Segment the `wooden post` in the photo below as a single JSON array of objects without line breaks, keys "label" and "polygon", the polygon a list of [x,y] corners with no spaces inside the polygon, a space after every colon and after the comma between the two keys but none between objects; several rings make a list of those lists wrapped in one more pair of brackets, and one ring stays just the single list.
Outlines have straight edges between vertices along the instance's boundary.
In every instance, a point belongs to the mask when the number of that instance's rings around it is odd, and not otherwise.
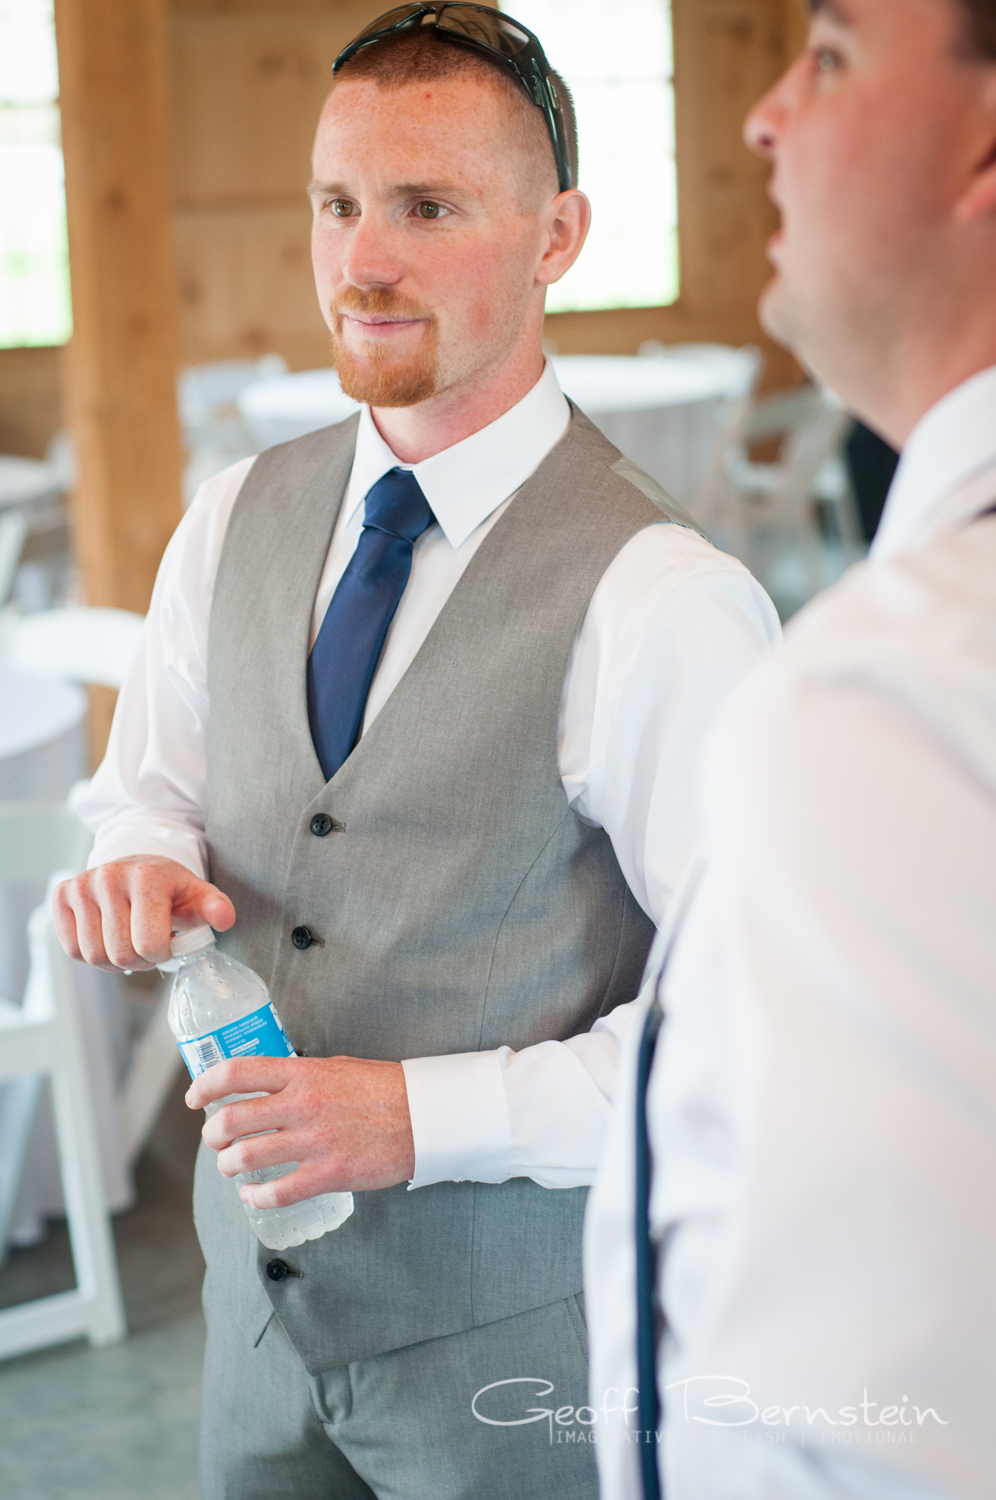
[{"label": "wooden post", "polygon": [[806,43],[809,29],[810,15],[808,6],[804,0],[787,0],[785,60],[786,65],[793,61],[802,51]]},{"label": "wooden post", "polygon": [[[74,328],[66,359],[65,398],[79,459],[79,483],[72,501],[73,538],[88,604],[146,612],[161,555],[181,515],[181,451],[176,404],[178,356],[178,293],[173,240],[166,0],[55,0]],[[116,696],[110,688],[90,688],[91,763],[102,759]]]},{"label": "wooden post", "polygon": [[181,515],[181,453],[175,390],[178,361],[178,297],[173,240],[166,0],[55,0],[74,326],[66,368],[68,414],[78,448],[80,480],[73,504],[75,543],[89,604],[146,611],[162,552]]}]

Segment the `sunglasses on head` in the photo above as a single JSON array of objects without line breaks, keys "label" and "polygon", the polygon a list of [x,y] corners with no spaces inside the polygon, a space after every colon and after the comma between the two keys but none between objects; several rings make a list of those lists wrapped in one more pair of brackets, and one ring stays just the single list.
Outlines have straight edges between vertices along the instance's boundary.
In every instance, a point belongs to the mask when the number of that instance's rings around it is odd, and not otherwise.
[{"label": "sunglasses on head", "polygon": [[436,34],[440,39],[474,50],[503,64],[518,80],[535,106],[543,112],[553,147],[560,191],[565,191],[573,186],[564,118],[548,61],[536,36],[514,20],[486,6],[466,3],[400,5],[370,23],[339,55],[333,65],[333,75],[361,51],[389,37],[417,30],[424,24],[433,24]]}]

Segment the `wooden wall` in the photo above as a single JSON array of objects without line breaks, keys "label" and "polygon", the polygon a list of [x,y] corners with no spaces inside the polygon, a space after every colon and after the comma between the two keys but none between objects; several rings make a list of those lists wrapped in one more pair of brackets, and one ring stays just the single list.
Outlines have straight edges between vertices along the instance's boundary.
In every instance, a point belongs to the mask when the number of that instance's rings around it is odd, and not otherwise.
[{"label": "wooden wall", "polygon": [[[387,4],[381,0],[170,0],[170,55],[173,125],[174,221],[180,292],[179,354],[183,363],[280,352],[294,369],[326,364],[328,338],[314,298],[308,246],[309,212],[304,193],[312,134],[338,49]],[[674,0],[682,295],[674,307],[557,315],[548,319],[547,334],[562,352],[634,352],[644,339],[763,342],[769,355],[768,385],[799,378],[794,361],[764,340],[755,316],[757,296],[769,273],[762,249],[776,218],[764,191],[767,168],[748,153],[740,138],[743,115],[800,47],[804,33],[803,0]],[[0,351],[0,450],[40,454],[60,419],[58,355],[53,350]]]},{"label": "wooden wall", "polygon": [[0,452],[42,458],[51,439],[62,424],[61,372],[63,353],[61,348],[28,348],[0,349]]},{"label": "wooden wall", "polygon": [[275,349],[296,369],[327,363],[327,334],[316,303],[310,268],[310,212],[305,195],[313,131],[329,85],[334,57],[354,34],[385,8],[381,3],[336,3],[325,0],[171,0],[174,125],[175,218],[181,289],[181,350],[184,361],[256,356]]}]

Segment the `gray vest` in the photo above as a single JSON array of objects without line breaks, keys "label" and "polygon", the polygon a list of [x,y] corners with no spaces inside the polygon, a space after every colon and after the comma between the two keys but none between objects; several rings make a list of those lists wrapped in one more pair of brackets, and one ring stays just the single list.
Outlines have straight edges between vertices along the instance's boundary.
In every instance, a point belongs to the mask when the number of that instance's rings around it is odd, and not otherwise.
[{"label": "gray vest", "polygon": [[[572,646],[594,589],[612,558],[638,530],[663,519],[693,524],[576,409],[569,431],[524,486],[477,551],[401,682],[339,772],[326,784],[314,753],[307,716],[305,674],[314,599],[352,463],[357,419],[262,453],[241,490],[224,541],[210,619],[207,826],[211,880],[232,897],[239,918],[221,945],[264,976],[294,1045],[309,1054],[394,1059],[524,1046],[589,1030],[598,1016],[636,994],[654,928],[627,888],[606,833],[580,821],[567,805],[558,770],[557,717]],[[264,1277],[267,1253],[244,1224],[233,1184],[222,1181],[210,1157],[198,1174],[196,1213],[210,1265],[239,1279],[255,1271],[296,1348],[311,1372],[498,1320],[579,1292],[583,1190],[546,1190],[521,1177],[500,1185],[448,1182],[410,1192],[405,1186],[357,1194],[355,1213],[339,1230],[284,1254],[300,1275],[276,1283]],[[291,931],[303,924],[319,939],[304,952],[292,946]],[[336,821],[332,834],[315,837],[308,824],[320,812]]]}]

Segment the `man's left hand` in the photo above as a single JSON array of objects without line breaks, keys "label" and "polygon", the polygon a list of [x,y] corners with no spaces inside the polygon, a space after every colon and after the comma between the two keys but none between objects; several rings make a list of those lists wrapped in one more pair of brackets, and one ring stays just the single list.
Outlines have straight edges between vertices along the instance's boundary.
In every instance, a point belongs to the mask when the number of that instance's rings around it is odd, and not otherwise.
[{"label": "man's left hand", "polygon": [[203,1125],[202,1138],[218,1155],[218,1170],[226,1177],[289,1161],[300,1163],[296,1172],[268,1183],[241,1185],[242,1200],[257,1208],[277,1208],[324,1193],[379,1189],[412,1179],[415,1169],[414,1144],[403,1068],[400,1063],[349,1058],[261,1057],[224,1061],[195,1078],[185,1096],[189,1108],[198,1109],[232,1094],[266,1093],[269,1097],[249,1099],[224,1105]]}]

